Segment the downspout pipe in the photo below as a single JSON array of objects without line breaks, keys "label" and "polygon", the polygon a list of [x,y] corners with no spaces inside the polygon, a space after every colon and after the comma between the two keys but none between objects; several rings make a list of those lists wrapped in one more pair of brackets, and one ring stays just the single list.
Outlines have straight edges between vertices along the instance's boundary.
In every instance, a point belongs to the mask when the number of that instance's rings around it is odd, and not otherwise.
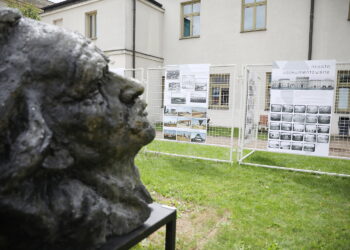
[{"label": "downspout pipe", "polygon": [[133,0],[133,24],[132,31],[133,29],[132,38],[132,62],[133,74],[133,78],[135,78],[136,59],[136,54],[135,50],[136,46],[136,0]]},{"label": "downspout pipe", "polygon": [[310,17],[309,32],[309,36],[308,53],[308,60],[312,60],[312,56],[313,42],[313,35],[314,17],[314,10],[315,0],[311,0],[310,13]]}]

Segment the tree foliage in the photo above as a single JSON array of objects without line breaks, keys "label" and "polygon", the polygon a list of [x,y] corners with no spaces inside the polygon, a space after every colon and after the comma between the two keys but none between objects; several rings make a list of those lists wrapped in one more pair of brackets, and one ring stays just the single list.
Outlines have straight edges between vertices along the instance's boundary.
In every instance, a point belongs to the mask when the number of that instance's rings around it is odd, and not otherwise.
[{"label": "tree foliage", "polygon": [[40,9],[33,5],[33,4],[17,1],[19,0],[6,0],[8,7],[15,8],[19,9],[24,16],[36,20],[40,20]]}]

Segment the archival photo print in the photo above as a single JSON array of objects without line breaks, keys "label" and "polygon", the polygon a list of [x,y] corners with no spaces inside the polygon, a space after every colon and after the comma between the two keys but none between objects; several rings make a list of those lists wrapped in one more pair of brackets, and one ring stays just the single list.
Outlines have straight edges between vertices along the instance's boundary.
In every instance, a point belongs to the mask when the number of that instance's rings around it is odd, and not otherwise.
[{"label": "archival photo print", "polygon": [[280,145],[280,142],[277,140],[269,140],[268,143],[268,147],[270,148],[279,149]]},{"label": "archival photo print", "polygon": [[191,132],[185,131],[177,131],[177,137],[176,137],[178,141],[182,141],[189,142],[191,141]]},{"label": "archival photo print", "polygon": [[195,86],[195,81],[196,79],[194,75],[185,75],[183,76],[182,77],[182,89],[189,90],[194,90]]},{"label": "archival photo print", "polygon": [[291,136],[292,138],[291,133],[288,133],[282,132],[280,135],[280,139],[283,140],[291,140]]},{"label": "archival photo print", "polygon": [[177,110],[178,116],[181,117],[188,117],[188,118],[192,117],[192,112],[191,114],[192,108],[190,107],[178,107]]},{"label": "archival photo print", "polygon": [[171,98],[171,104],[186,104],[186,96],[181,94],[176,94],[178,95],[172,95]]},{"label": "archival photo print", "polygon": [[312,124],[316,124],[318,120],[317,115],[306,115],[306,123]]},{"label": "archival photo print", "polygon": [[294,113],[305,113],[306,109],[306,106],[304,105],[294,105]]},{"label": "archival photo print", "polygon": [[303,143],[299,142],[293,142],[292,145],[292,150],[301,151],[302,151],[303,147]]},{"label": "archival photo print", "polygon": [[191,128],[191,118],[183,117],[178,117],[177,122],[177,127],[180,128]]},{"label": "archival photo print", "polygon": [[282,105],[278,104],[271,104],[271,112],[281,112],[282,110]]},{"label": "archival photo print", "polygon": [[287,141],[281,141],[280,144],[280,149],[286,150],[290,150],[291,148],[291,143]]},{"label": "archival photo print", "polygon": [[316,148],[315,144],[311,144],[307,143],[305,145],[304,143],[303,151],[308,152],[315,152],[315,148]]},{"label": "archival photo print", "polygon": [[319,114],[331,114],[331,106],[319,106]]},{"label": "archival photo print", "polygon": [[164,115],[167,116],[177,116],[177,111],[176,107],[170,106],[165,106],[164,109]]},{"label": "archival photo print", "polygon": [[171,116],[165,116],[163,122],[164,120],[164,127],[177,127],[177,117]]},{"label": "archival photo print", "polygon": [[311,114],[317,114],[318,112],[318,106],[316,105],[308,105],[307,108],[306,113]]},{"label": "archival photo print", "polygon": [[179,92],[180,90],[180,83],[178,82],[169,82],[168,87],[169,91]]},{"label": "archival photo print", "polygon": [[167,70],[166,75],[167,80],[179,80],[180,72],[179,70]]},{"label": "archival photo print", "polygon": [[317,142],[320,143],[328,143],[329,141],[329,135],[318,134],[317,137]]},{"label": "archival photo print", "polygon": [[316,142],[316,135],[314,134],[305,134],[305,142]]},{"label": "archival photo print", "polygon": [[293,113],[294,107],[293,105],[289,104],[284,104],[282,110],[283,112],[288,113]]},{"label": "archival photo print", "polygon": [[280,137],[280,133],[279,132],[271,131],[269,133],[269,139],[279,139]]},{"label": "archival photo print", "polygon": [[207,116],[207,108],[196,107],[192,107],[192,117],[195,118],[206,118]]},{"label": "archival photo print", "polygon": [[292,122],[293,118],[293,115],[291,114],[282,114],[282,121],[285,122]]},{"label": "archival photo print", "polygon": [[319,133],[322,133],[329,134],[330,130],[330,126],[323,125],[319,125],[317,129],[318,134]]},{"label": "archival photo print", "polygon": [[302,134],[297,134],[293,133],[292,138],[293,141],[303,141],[304,137],[304,135]]},{"label": "archival photo print", "polygon": [[202,93],[198,92],[196,93],[191,93],[190,102],[193,103],[206,103],[207,101],[207,94],[206,92]]},{"label": "archival photo print", "polygon": [[206,134],[204,133],[196,132],[192,132],[191,135],[191,142],[202,143],[204,143],[206,139]]},{"label": "archival photo print", "polygon": [[165,129],[164,132],[164,139],[172,140],[176,140],[176,130],[169,130]]},{"label": "archival photo print", "polygon": [[305,127],[305,132],[310,133],[315,133],[317,132],[317,128],[316,125],[312,124],[307,124]]},{"label": "archival photo print", "polygon": [[293,122],[300,123],[304,123],[305,121],[305,115],[301,114],[294,114],[293,117]]},{"label": "archival photo print", "polygon": [[300,132],[304,132],[305,130],[305,125],[303,124],[294,124],[293,127],[293,131]]},{"label": "archival photo print", "polygon": [[291,131],[292,129],[292,123],[282,123],[281,128],[281,130],[286,131]]},{"label": "archival photo print", "polygon": [[281,126],[279,122],[270,122],[270,130],[281,130]]},{"label": "archival photo print", "polygon": [[321,124],[330,124],[331,116],[319,115],[318,118],[318,123]]},{"label": "archival photo print", "polygon": [[281,114],[277,113],[271,113],[270,116],[270,120],[273,121],[281,121]]},{"label": "archival photo print", "polygon": [[207,91],[207,83],[205,82],[196,82],[195,85],[195,91]]},{"label": "archival photo print", "polygon": [[204,119],[192,118],[192,129],[206,130],[207,124],[207,119]]}]

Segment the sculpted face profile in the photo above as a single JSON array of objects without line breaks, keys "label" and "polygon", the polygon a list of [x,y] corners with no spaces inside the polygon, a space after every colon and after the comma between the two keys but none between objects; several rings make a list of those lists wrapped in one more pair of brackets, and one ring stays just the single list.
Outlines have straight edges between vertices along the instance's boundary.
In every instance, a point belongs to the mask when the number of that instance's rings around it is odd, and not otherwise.
[{"label": "sculpted face profile", "polygon": [[0,249],[96,249],[108,236],[128,233],[143,224],[150,214],[149,204],[152,200],[148,192],[141,182],[137,169],[134,164],[134,157],[143,146],[152,141],[155,135],[154,130],[146,119],[145,104],[139,97],[144,89],[136,82],[119,77],[108,70],[108,60],[99,49],[81,35],[21,17],[20,13],[13,9],[0,7]]}]

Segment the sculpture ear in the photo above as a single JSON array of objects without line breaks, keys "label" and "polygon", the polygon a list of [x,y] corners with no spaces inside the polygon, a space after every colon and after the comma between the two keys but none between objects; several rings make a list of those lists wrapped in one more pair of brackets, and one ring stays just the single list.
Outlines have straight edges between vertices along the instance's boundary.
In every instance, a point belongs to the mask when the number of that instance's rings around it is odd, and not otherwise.
[{"label": "sculpture ear", "polygon": [[2,32],[7,28],[16,25],[22,16],[21,12],[17,9],[15,9],[4,7],[6,8],[0,8],[0,32]]}]

